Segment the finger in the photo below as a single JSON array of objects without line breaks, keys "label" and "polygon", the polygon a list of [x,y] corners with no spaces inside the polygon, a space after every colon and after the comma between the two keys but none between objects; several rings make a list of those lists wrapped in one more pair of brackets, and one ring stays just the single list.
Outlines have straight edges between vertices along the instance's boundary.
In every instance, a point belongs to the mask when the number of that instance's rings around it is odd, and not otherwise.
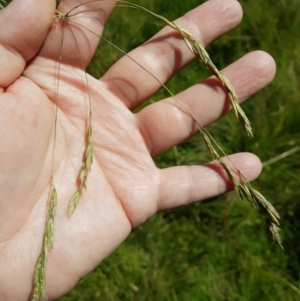
[{"label": "finger", "polygon": [[[150,153],[154,156],[193,136],[197,131],[194,120],[176,100],[175,98],[169,98],[153,104],[145,108],[136,115],[140,129],[143,134],[145,141]],[[266,53],[261,51],[256,51],[246,55],[222,71],[229,78],[236,90],[240,103],[270,83],[274,77],[276,68],[273,58]],[[204,127],[215,121],[227,113],[231,109],[229,100],[226,91],[220,82],[214,78],[210,78],[178,94],[176,98],[183,102],[185,106],[189,108],[201,125]]]},{"label": "finger", "polygon": [[117,1],[106,0],[92,1],[65,0],[61,2],[58,8],[61,15],[56,15],[55,19],[55,23],[41,52],[41,56],[56,60],[62,63],[84,68],[88,65],[93,56],[95,51],[98,46],[106,21],[114,8]]},{"label": "finger", "polygon": [[7,87],[21,75],[27,62],[35,55],[42,45],[52,23],[55,8],[53,0],[46,0],[42,1],[38,0],[30,0],[26,1],[20,0],[14,0],[4,9],[0,13],[0,28],[2,29],[0,35],[0,87]]},{"label": "finger", "polygon": [[[213,162],[199,166],[183,166],[173,167],[161,170],[161,187],[158,195],[157,210],[160,211],[191,204],[192,203],[214,197],[228,191],[233,190],[234,187],[223,168],[217,162],[213,161]],[[222,159],[232,168],[232,161],[237,169],[241,171],[244,174],[248,181],[254,180],[261,172],[261,162],[256,156],[250,153],[238,153]]]},{"label": "finger", "polygon": [[[157,78],[160,82],[164,83],[190,61],[194,57],[179,34],[174,32],[171,28],[166,27],[148,42],[128,54],[136,61]],[[230,0],[226,1],[220,0],[212,0],[206,2],[202,5],[187,14],[174,22],[193,32],[202,45],[206,46],[214,40],[236,26],[240,22],[242,15],[241,5],[235,0]],[[126,56],[113,65],[101,79],[107,83],[108,88],[120,98],[131,109],[133,109],[159,89],[162,85]]]}]

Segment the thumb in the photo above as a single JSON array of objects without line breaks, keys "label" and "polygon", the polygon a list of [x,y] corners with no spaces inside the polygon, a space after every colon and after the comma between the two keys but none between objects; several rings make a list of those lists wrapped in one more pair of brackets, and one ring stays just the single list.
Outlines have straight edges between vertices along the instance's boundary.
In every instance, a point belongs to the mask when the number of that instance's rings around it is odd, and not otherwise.
[{"label": "thumb", "polygon": [[42,45],[52,24],[55,11],[55,0],[13,0],[7,7],[0,11],[0,71],[0,87],[7,87],[17,79],[22,73],[28,61],[34,57]]}]

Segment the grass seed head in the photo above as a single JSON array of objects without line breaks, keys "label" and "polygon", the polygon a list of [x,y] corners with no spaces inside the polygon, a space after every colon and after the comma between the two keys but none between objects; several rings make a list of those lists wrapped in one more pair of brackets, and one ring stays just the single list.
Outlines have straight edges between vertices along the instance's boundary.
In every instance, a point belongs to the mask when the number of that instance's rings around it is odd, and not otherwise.
[{"label": "grass seed head", "polygon": [[80,198],[81,192],[80,194],[81,190],[79,188],[73,195],[70,201],[70,203],[68,209],[68,217],[70,217],[74,212],[78,204]]}]

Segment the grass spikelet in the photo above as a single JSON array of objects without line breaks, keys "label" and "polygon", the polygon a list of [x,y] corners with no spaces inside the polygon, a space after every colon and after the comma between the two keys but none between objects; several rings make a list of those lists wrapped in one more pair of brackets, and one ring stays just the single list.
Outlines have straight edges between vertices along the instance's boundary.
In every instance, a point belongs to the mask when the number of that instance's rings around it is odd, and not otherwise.
[{"label": "grass spikelet", "polygon": [[89,171],[90,171],[93,161],[93,155],[92,138],[92,128],[90,125],[88,129],[87,139],[86,156],[85,162],[86,170]]},{"label": "grass spikelet", "polygon": [[74,212],[76,208],[80,198],[81,194],[81,189],[78,189],[73,195],[70,201],[68,209],[68,217],[70,217]]},{"label": "grass spikelet", "polygon": [[279,233],[280,229],[276,224],[272,223],[270,223],[268,229],[269,232],[272,240],[274,242],[278,245],[283,249],[284,249],[283,244],[282,246],[282,241]]},{"label": "grass spikelet", "polygon": [[79,178],[80,184],[81,185],[86,189],[87,187],[87,174],[85,165],[83,165],[80,170],[79,174]]},{"label": "grass spikelet", "polygon": [[45,255],[41,253],[38,258],[36,265],[36,268],[34,276],[34,286],[31,301],[38,301],[43,300],[46,298],[45,281]]},{"label": "grass spikelet", "polygon": [[57,203],[57,194],[55,188],[53,187],[51,195],[49,209],[48,214],[48,218],[46,226],[45,239],[44,237],[45,243],[44,241],[45,246],[45,250],[48,254],[52,248],[53,244],[54,224],[54,220]]},{"label": "grass spikelet", "polygon": [[267,201],[263,195],[254,189],[251,189],[251,193],[254,193],[253,197],[254,199],[257,203],[266,216],[266,220],[268,231],[273,242],[274,242],[278,245],[283,249],[282,242],[279,232],[280,231],[279,224],[280,226],[279,221],[280,217],[278,213],[271,203]]}]

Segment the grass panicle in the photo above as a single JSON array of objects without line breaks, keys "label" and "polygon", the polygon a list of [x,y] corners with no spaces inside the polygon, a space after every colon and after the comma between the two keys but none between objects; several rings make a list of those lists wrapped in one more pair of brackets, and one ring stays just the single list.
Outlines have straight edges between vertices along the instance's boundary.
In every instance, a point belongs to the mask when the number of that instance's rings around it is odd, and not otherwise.
[{"label": "grass panicle", "polygon": [[[263,195],[256,190],[252,188],[250,184],[246,179],[244,175],[234,166],[235,172],[222,159],[220,155],[217,150],[219,146],[216,142],[206,130],[202,128],[200,124],[194,119],[197,125],[205,143],[210,154],[213,159],[218,161],[220,165],[224,168],[228,176],[234,185],[236,191],[240,198],[241,199],[246,199],[252,206],[256,208],[258,206],[262,211],[266,217],[266,224],[268,232],[273,242],[283,249],[282,242],[279,232],[280,230],[279,225],[279,221],[280,217],[278,213],[271,203],[267,201]],[[222,149],[221,151],[223,156]]]},{"label": "grass panicle", "polygon": [[[232,169],[224,161],[221,156],[226,155],[221,148],[212,137],[201,125],[196,118],[193,113],[183,102],[173,95],[171,91],[162,83],[160,82],[165,89],[172,95],[194,120],[213,160],[217,160],[224,169],[234,185],[236,191],[241,199],[247,199],[254,207],[259,206],[266,216],[267,226],[273,241],[282,247],[282,243],[279,233],[279,216],[277,212],[274,208],[260,193],[253,189],[242,173],[235,167]],[[208,68],[221,82],[227,89],[229,98],[236,116],[243,126],[249,136],[253,136],[250,123],[240,106],[234,89],[228,78],[220,72],[210,58],[203,46],[198,42],[193,33],[161,16],[135,4],[123,0],[118,2],[135,8],[140,8],[161,20],[180,34],[190,50],[206,68]],[[91,101],[87,77],[86,78],[89,101],[89,114],[84,163],[80,169],[78,179],[78,188],[72,196],[69,204],[67,213],[69,217],[73,214],[79,202],[83,189],[87,187],[87,176],[90,171],[93,160],[92,135],[92,129],[91,122],[92,118]],[[79,47],[77,43],[76,38],[68,22],[71,15],[68,15],[73,9],[69,13],[64,14],[56,10],[55,19],[61,19],[70,29],[75,41],[79,57],[83,66]],[[144,69],[141,65],[136,62],[129,56],[125,54],[137,64]],[[73,15],[79,15],[82,12],[78,12]],[[222,152],[219,155],[218,149]],[[89,1],[88,3],[99,1]],[[159,81],[153,74],[152,76]],[[74,21],[73,23],[80,25]]]},{"label": "grass panicle", "polygon": [[45,275],[47,260],[50,252],[53,246],[54,240],[54,221],[57,204],[57,192],[52,181],[52,186],[49,194],[48,205],[48,209],[46,223],[44,233],[42,249],[37,261],[34,274],[34,281],[33,286],[32,301],[36,301],[45,300],[46,296],[46,292]]},{"label": "grass panicle", "polygon": [[[78,179],[78,185],[77,189],[74,193],[70,200],[67,212],[68,217],[71,217],[75,210],[79,202],[80,198],[82,194],[82,190],[87,188],[87,180],[88,174],[91,170],[91,168],[93,161],[92,133],[92,108],[91,97],[89,88],[88,77],[85,71],[86,91],[88,98],[88,110],[87,129],[87,133],[85,149],[84,154],[85,152],[85,158],[83,164],[79,170]],[[81,64],[82,69],[85,70],[84,64],[81,55],[78,43],[77,42],[76,37],[69,23],[69,13],[77,7],[75,7],[66,14],[56,10],[55,14],[54,19],[63,21],[61,22],[68,27],[74,39],[79,60]]]},{"label": "grass panicle", "polygon": [[198,60],[218,78],[227,90],[228,97],[230,101],[236,116],[243,126],[249,136],[253,136],[252,130],[250,122],[244,112],[239,105],[237,96],[233,87],[229,80],[225,75],[220,72],[212,61],[209,55],[205,49],[197,40],[193,34],[189,31],[180,26],[173,22],[171,22],[163,18],[163,19],[169,26],[178,31],[186,43],[191,52],[196,56]]},{"label": "grass panicle", "polygon": [[143,10],[149,13],[157,18],[161,20],[170,27],[177,31],[182,37],[186,44],[190,50],[203,65],[208,69],[220,80],[224,87],[226,87],[228,96],[236,116],[243,126],[249,136],[253,136],[253,134],[250,122],[242,109],[239,104],[237,96],[233,87],[229,80],[225,75],[221,73],[212,61],[209,55],[203,46],[199,42],[196,38],[194,34],[188,30],[177,24],[160,15],[156,14],[141,6],[125,1],[119,1],[119,3],[131,4],[132,6]]},{"label": "grass panicle", "polygon": [[[300,230],[299,213],[299,187],[299,152],[295,152],[300,144],[299,102],[300,92],[299,82],[300,72],[299,63],[300,45],[299,41],[300,11],[300,2],[296,0],[286,1],[255,1],[239,0],[243,10],[243,20],[236,29],[218,39],[208,51],[216,66],[227,66],[252,50],[261,49],[271,53],[277,64],[277,75],[270,85],[252,97],[242,108],[247,107],[247,116],[253,125],[255,140],[249,139],[233,119],[231,114],[207,129],[227,153],[238,150],[256,153],[264,161],[261,177],[252,186],[277,204],[276,209],[280,212],[285,252],[276,247],[268,247],[266,235],[259,235],[259,229],[264,229],[264,215],[257,212],[260,208],[252,210],[247,202],[236,201],[234,192],[207,201],[169,211],[156,215],[134,231],[118,249],[70,292],[59,301],[70,301],[82,299],[127,300],[138,298],[149,301],[178,300],[199,301],[199,297],[209,300],[223,300],[225,295],[228,300],[274,300],[299,301],[299,262],[300,254],[298,234]],[[121,9],[113,14],[106,29],[106,36],[115,40],[124,49],[131,49],[133,36],[136,45],[151,37],[160,22],[141,22],[143,15],[136,12],[125,14]],[[209,2],[192,0],[188,1],[134,0],[135,2],[172,20],[200,4]],[[199,143],[199,136],[177,146],[179,164],[189,165],[207,161],[208,154]],[[208,73],[194,61],[168,83],[169,89],[179,91],[185,89],[185,85],[196,83]],[[115,60],[116,54],[104,45],[90,70],[100,76]],[[171,167],[176,162],[173,149],[155,158],[156,165],[161,168]],[[153,99],[162,99],[168,96],[162,89]],[[128,287],[132,282],[140,291],[136,294]],[[153,264],[160,267],[153,275]],[[197,20],[207,25],[207,20]]]},{"label": "grass panicle", "polygon": [[87,177],[89,172],[90,172],[93,161],[93,157],[92,136],[92,129],[91,124],[88,129],[86,146],[85,155],[85,161],[80,169],[78,179],[78,188],[71,198],[68,208],[68,212],[67,213],[69,218],[73,214],[79,202],[82,192],[83,189],[87,189]]}]

